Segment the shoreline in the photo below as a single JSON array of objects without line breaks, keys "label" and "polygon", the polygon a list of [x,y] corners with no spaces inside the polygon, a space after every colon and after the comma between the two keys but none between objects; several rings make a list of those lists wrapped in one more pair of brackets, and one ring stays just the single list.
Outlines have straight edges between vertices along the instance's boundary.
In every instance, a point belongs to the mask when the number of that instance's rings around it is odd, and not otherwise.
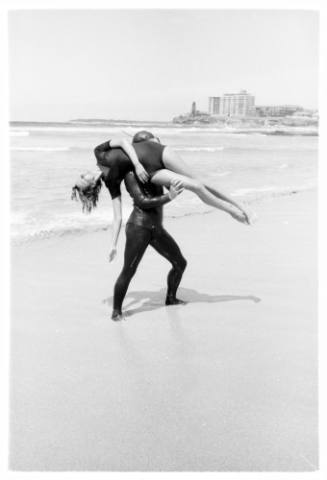
[{"label": "shoreline", "polygon": [[[20,235],[12,235],[10,241],[11,246],[27,245],[39,241],[47,241],[51,239],[59,239],[68,236],[81,236],[85,234],[110,231],[112,227],[111,219],[109,223],[103,224],[95,224],[91,227],[85,228],[85,226],[78,226],[74,228],[66,228],[54,230],[42,230],[37,233],[24,236]],[[265,192],[261,190],[257,191],[256,196],[249,195],[248,198],[242,198],[237,194],[231,194],[232,197],[235,197],[242,201],[243,205],[252,209],[260,208],[261,205],[271,201],[290,197],[296,195],[317,195],[317,189],[314,185],[304,189],[299,187],[288,188],[284,190],[269,191]],[[182,219],[188,217],[193,217],[197,218],[204,215],[210,215],[215,213],[215,209],[205,206],[210,210],[201,210],[190,212],[185,212],[178,214],[173,214],[173,205],[170,212],[165,214],[165,221],[176,220]],[[123,213],[123,229],[132,210],[131,204]]]},{"label": "shoreline", "polygon": [[182,123],[171,121],[164,122],[158,121],[136,121],[89,119],[82,120],[58,121],[10,121],[9,125],[13,133],[17,129],[30,127],[31,130],[35,129],[50,128],[67,130],[69,129],[79,129],[87,131],[89,129],[95,129],[127,127],[131,129],[143,127],[157,128],[162,130],[174,128],[181,132],[190,130],[195,131],[208,131],[219,134],[253,134],[289,136],[319,136],[319,124],[311,121],[299,120],[286,118],[285,120],[281,118],[277,120],[273,117],[267,119],[271,124],[265,125],[261,117],[244,120],[236,118],[227,124],[221,122],[199,122],[195,120]]}]

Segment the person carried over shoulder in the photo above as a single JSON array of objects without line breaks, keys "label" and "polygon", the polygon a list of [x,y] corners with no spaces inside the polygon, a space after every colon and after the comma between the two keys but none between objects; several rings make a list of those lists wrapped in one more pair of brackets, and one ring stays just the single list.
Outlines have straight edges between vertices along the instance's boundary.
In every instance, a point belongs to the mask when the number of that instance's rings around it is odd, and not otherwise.
[{"label": "person carried over shoulder", "polygon": [[158,137],[154,136],[151,132],[141,131],[134,135],[132,144],[124,138],[112,139],[97,146],[94,151],[97,159],[97,173],[88,172],[80,177],[73,188],[72,198],[81,201],[84,213],[88,213],[97,206],[102,182],[106,185],[111,195],[114,219],[113,224],[112,247],[110,260],[116,255],[116,247],[121,229],[122,203],[120,186],[122,181],[128,172],[134,171],[142,183],[150,180],[151,184],[168,187],[173,184],[178,182],[186,189],[196,194],[203,202],[220,210],[224,211],[243,224],[250,224],[249,215],[239,203],[221,190],[205,181],[201,181],[198,177],[175,151],[169,147],[162,145]]},{"label": "person carried over shoulder", "polygon": [[175,150],[161,143],[159,138],[147,131],[141,131],[134,135],[132,144],[125,138],[110,140],[99,145],[94,150],[98,167],[103,171],[105,180],[113,201],[120,196],[120,184],[128,171],[134,170],[142,183],[148,179],[153,183],[163,186],[169,187],[172,181],[178,179],[182,181],[184,188],[196,194],[206,204],[230,214],[234,218],[241,223],[250,224],[249,216],[242,206],[219,188],[200,178],[180,156]]}]

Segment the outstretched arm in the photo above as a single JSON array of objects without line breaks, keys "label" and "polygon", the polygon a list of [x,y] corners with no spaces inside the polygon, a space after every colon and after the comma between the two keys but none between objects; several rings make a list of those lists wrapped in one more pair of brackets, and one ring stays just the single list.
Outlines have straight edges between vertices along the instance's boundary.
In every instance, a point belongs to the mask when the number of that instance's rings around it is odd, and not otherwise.
[{"label": "outstretched arm", "polygon": [[133,172],[129,172],[125,177],[125,184],[128,191],[134,201],[135,205],[143,209],[149,209],[158,207],[163,205],[169,202],[175,198],[178,194],[182,192],[183,188],[182,187],[176,188],[171,186],[168,193],[156,196],[150,197],[146,196],[137,181],[135,177]]},{"label": "outstretched arm", "polygon": [[117,251],[117,245],[121,228],[122,222],[122,209],[121,196],[118,196],[112,200],[113,210],[114,215],[113,222],[112,240],[112,244],[109,255],[109,262],[110,262],[115,258]]}]

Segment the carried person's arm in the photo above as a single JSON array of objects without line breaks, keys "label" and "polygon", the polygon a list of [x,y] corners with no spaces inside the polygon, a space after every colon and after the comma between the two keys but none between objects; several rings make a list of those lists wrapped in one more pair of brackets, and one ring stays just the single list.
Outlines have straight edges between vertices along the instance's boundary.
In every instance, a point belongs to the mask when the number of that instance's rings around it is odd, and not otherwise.
[{"label": "carried person's arm", "polygon": [[143,209],[149,209],[158,207],[168,203],[179,195],[183,190],[181,186],[176,188],[175,186],[171,186],[168,193],[162,195],[151,197],[146,196],[142,190],[135,177],[133,172],[129,172],[125,177],[125,184],[128,191],[134,201],[135,205]]},{"label": "carried person's arm", "polygon": [[113,219],[112,242],[112,243],[109,255],[109,262],[110,262],[115,258],[117,251],[117,245],[121,229],[122,221],[122,209],[121,196],[118,196],[112,200],[114,218]]}]

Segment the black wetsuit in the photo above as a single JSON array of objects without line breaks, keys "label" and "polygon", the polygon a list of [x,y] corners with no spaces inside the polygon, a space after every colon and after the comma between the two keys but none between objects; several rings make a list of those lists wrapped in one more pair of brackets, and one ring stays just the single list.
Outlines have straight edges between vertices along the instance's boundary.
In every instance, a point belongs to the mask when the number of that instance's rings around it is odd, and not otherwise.
[{"label": "black wetsuit", "polygon": [[[121,148],[111,148],[110,140],[96,147],[94,151],[98,165],[111,168],[109,174],[105,180],[105,182],[113,199],[121,195],[120,185],[126,174],[134,169],[133,164],[130,159]],[[144,142],[134,143],[133,146],[140,162],[151,177],[156,171],[165,168],[162,159],[162,153],[165,147],[157,142],[149,141],[142,141]]]},{"label": "black wetsuit", "polygon": [[125,184],[127,189],[134,201],[134,208],[130,216],[126,225],[126,241],[124,259],[124,266],[116,282],[114,289],[114,298],[113,305],[114,313],[121,314],[122,304],[126,294],[130,281],[134,275],[148,245],[151,245],[156,251],[167,259],[172,264],[172,268],[169,273],[167,281],[168,285],[166,304],[172,304],[176,299],[176,293],[186,266],[186,262],[176,242],[162,226],[163,210],[163,205],[170,201],[169,194],[163,194],[163,188],[148,182],[145,186],[140,184],[132,171],[125,176]]}]

